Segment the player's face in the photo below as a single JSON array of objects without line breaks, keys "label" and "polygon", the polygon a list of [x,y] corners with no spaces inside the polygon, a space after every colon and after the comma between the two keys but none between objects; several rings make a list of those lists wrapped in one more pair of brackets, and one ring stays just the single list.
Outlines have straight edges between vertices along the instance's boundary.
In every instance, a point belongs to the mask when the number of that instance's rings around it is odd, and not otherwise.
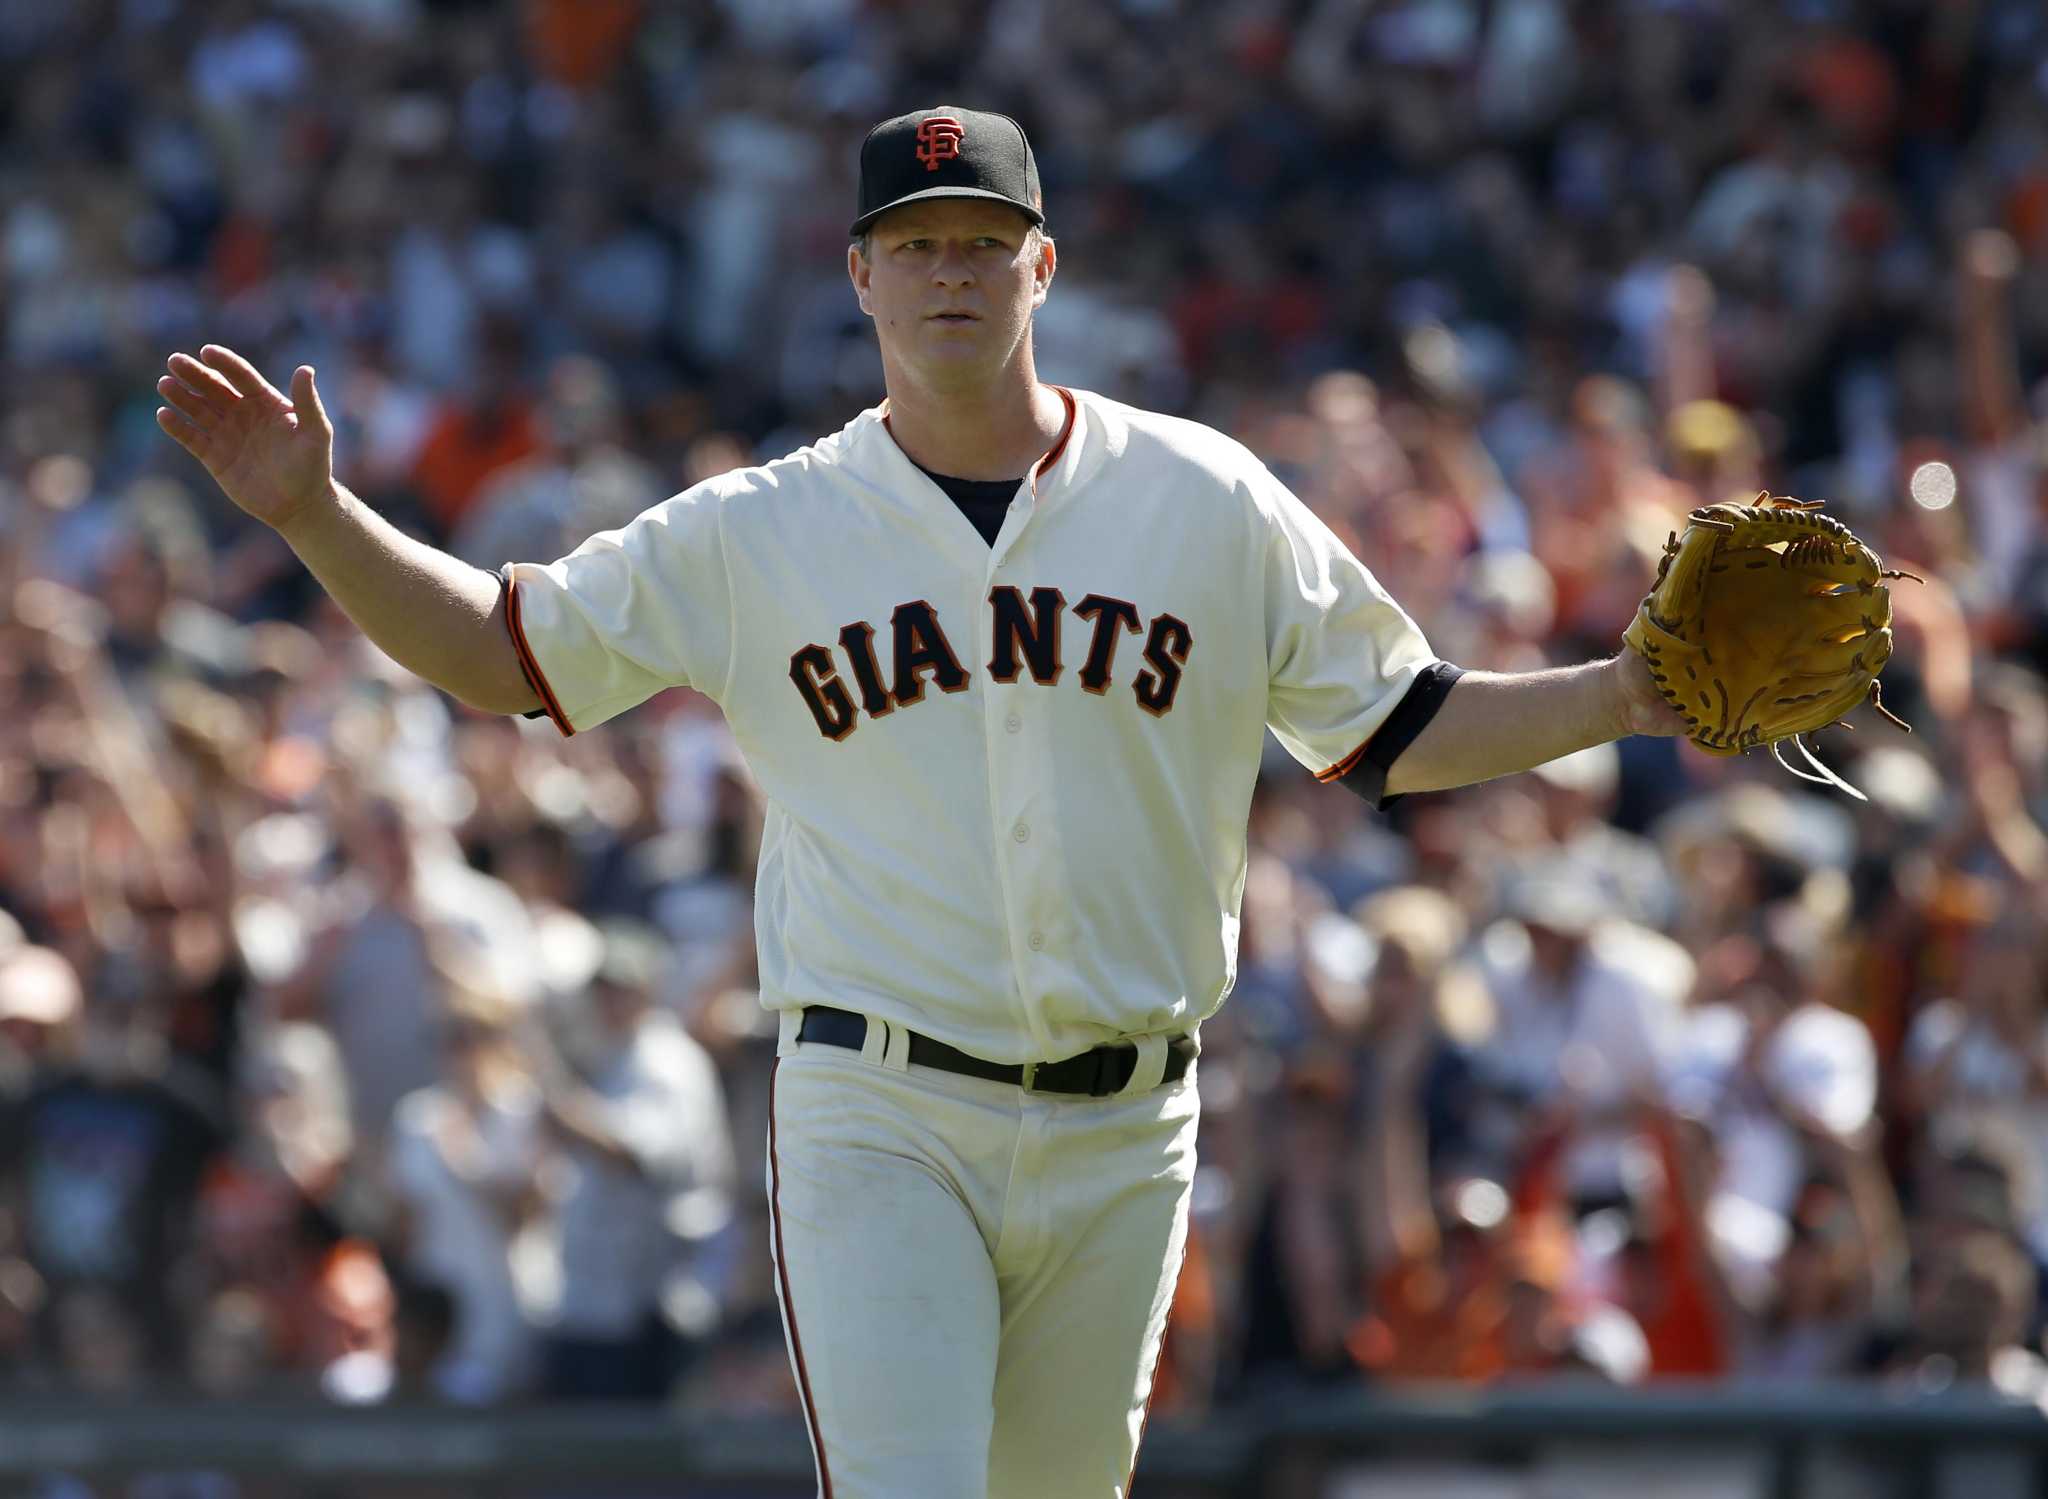
[{"label": "player's face", "polygon": [[960,386],[987,379],[1016,364],[1028,340],[1032,313],[1043,301],[1055,266],[1052,242],[1031,237],[1025,216],[998,203],[976,200],[941,200],[906,205],[883,216],[873,227],[870,258],[852,248],[848,265],[861,306],[875,321],[885,363],[943,385]]}]

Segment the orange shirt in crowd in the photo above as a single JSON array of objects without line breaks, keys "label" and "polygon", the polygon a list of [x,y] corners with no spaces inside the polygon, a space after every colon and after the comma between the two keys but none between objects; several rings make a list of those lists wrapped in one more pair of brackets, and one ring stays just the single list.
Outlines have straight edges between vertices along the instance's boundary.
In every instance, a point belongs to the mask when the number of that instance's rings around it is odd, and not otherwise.
[{"label": "orange shirt in crowd", "polygon": [[647,10],[643,0],[529,0],[525,14],[528,48],[541,71],[556,82],[579,91],[591,91],[607,83],[626,53]]},{"label": "orange shirt in crowd", "polygon": [[1658,1313],[1639,1317],[1649,1352],[1650,1378],[1706,1378],[1723,1376],[1731,1371],[1725,1337],[1696,1270],[1689,1262],[1690,1249],[1680,1234],[1668,1233],[1656,1246],[1658,1273],[1667,1287]]},{"label": "orange shirt in crowd", "polygon": [[[1702,1228],[1693,1213],[1681,1210],[1675,1202],[1668,1204],[1663,1226],[1647,1246],[1657,1293],[1653,1303],[1633,1308],[1648,1346],[1650,1378],[1702,1378],[1723,1376],[1732,1370],[1727,1335],[1706,1279],[1711,1272],[1703,1258],[1712,1251],[1701,1239]],[[1673,1198],[1682,1165],[1670,1123],[1660,1119],[1648,1132],[1657,1150]]]},{"label": "orange shirt in crowd", "polygon": [[541,451],[544,444],[538,417],[530,401],[515,397],[486,412],[451,402],[437,414],[416,458],[411,483],[444,535],[453,529],[491,475]]},{"label": "orange shirt in crowd", "polygon": [[1373,1310],[1357,1324],[1347,1339],[1347,1347],[1362,1369],[1389,1380],[1484,1382],[1497,1377],[1507,1369],[1502,1333],[1507,1308],[1502,1288],[1494,1276],[1462,1295],[1440,1262],[1417,1256],[1396,1264],[1377,1280]]}]

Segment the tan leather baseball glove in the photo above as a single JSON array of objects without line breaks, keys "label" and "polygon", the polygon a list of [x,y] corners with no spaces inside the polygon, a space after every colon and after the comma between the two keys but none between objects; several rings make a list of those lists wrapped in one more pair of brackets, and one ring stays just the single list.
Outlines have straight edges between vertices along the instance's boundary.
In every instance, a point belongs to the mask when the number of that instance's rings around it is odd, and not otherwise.
[{"label": "tan leather baseball glove", "polygon": [[[1723,503],[1692,511],[1685,529],[1668,539],[1654,585],[1625,634],[1626,643],[1642,655],[1660,692],[1685,721],[1688,738],[1708,753],[1727,755],[1766,745],[1780,765],[1798,776],[1862,795],[1817,760],[1800,736],[1834,723],[1866,699],[1902,730],[1910,727],[1883,708],[1876,678],[1893,651],[1888,580],[1917,576],[1881,566],[1879,559],[1845,524],[1820,512],[1821,504],[1763,494],[1751,505]],[[1787,764],[1777,746],[1789,738],[1812,772]]]}]

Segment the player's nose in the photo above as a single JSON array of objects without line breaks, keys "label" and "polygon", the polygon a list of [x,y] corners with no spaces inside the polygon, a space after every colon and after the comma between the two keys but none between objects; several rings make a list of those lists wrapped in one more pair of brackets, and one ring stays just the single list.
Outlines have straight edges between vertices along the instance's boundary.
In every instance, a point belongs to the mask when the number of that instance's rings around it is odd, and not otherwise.
[{"label": "player's nose", "polygon": [[961,244],[946,241],[942,246],[932,265],[932,278],[936,284],[952,287],[971,283],[974,278],[970,258]]}]

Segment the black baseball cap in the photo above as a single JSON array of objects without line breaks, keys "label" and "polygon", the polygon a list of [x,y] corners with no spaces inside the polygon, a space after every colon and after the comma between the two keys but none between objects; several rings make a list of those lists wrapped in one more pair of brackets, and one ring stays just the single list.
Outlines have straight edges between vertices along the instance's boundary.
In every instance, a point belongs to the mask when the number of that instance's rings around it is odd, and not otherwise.
[{"label": "black baseball cap", "polygon": [[1033,225],[1042,225],[1045,216],[1034,204],[1040,189],[1034,156],[1021,125],[1007,115],[943,106],[904,114],[881,123],[869,132],[861,151],[858,211],[849,236],[859,238],[883,212],[906,202],[944,198],[982,198],[1007,203],[1026,215]]}]

